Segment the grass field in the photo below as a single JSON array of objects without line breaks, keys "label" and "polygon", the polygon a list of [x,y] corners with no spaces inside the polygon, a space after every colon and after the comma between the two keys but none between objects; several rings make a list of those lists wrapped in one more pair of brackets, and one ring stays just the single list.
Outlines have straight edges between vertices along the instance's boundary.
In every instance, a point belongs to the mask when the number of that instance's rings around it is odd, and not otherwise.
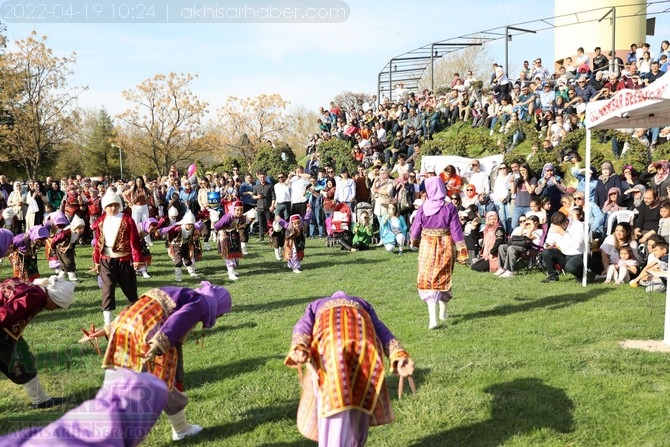
[{"label": "grass field", "polygon": [[[230,288],[234,309],[205,334],[204,345],[194,343],[201,331],[197,329],[185,347],[186,391],[191,401],[186,411],[190,421],[205,426],[204,432],[183,445],[224,446],[310,446],[295,429],[295,416],[300,392],[296,372],[281,364],[289,346],[292,328],[309,301],[343,290],[371,301],[380,317],[415,358],[417,394],[397,399],[397,377],[388,378],[397,421],[389,425],[371,428],[368,446],[670,446],[670,362],[665,354],[620,349],[618,342],[624,339],[661,339],[663,335],[664,294],[646,294],[644,290],[598,284],[583,288],[570,277],[562,276],[559,283],[541,284],[542,273],[521,274],[507,281],[456,266],[449,320],[438,329],[429,332],[427,310],[415,292],[416,254],[390,255],[381,249],[352,253],[326,247],[323,240],[309,240],[301,276],[275,260],[269,245],[250,242],[250,255],[241,262],[239,282],[229,282],[224,265],[213,250],[206,253],[197,270],[204,279]],[[100,360],[91,347],[77,345],[81,327],[102,323],[99,291],[94,275],[85,273],[91,265],[89,248],[78,250],[79,278],[75,304],[67,311],[44,312],[36,317],[24,335],[37,359],[40,376],[48,392],[69,397],[69,405],[58,410],[32,411],[22,388],[6,380],[0,381],[0,434],[33,424],[46,424],[67,409],[95,395],[103,377]],[[161,244],[155,244],[151,279],[138,279],[140,291],[173,283],[173,269]],[[163,415],[143,445],[158,446],[171,444],[169,424]],[[0,268],[0,279],[11,274],[6,262]],[[185,276],[184,286],[197,286],[197,281]],[[125,305],[125,298],[117,293],[118,304]],[[44,261],[40,271],[48,272]]]}]

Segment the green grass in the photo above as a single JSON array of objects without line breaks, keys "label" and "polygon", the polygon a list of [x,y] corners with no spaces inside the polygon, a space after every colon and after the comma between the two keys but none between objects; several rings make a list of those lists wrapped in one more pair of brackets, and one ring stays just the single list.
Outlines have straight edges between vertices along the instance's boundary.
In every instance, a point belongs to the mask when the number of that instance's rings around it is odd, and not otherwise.
[{"label": "green grass", "polygon": [[[198,264],[198,272],[211,282],[227,286],[233,297],[233,310],[208,331],[203,346],[191,340],[185,345],[186,389],[190,402],[186,412],[190,421],[205,426],[204,432],[185,445],[258,446],[314,446],[299,435],[294,425],[300,390],[296,372],[281,364],[289,346],[292,328],[309,301],[341,290],[370,300],[380,317],[408,349],[416,363],[417,394],[397,399],[397,377],[388,378],[396,419],[393,424],[371,428],[368,446],[670,446],[670,366],[667,355],[620,349],[618,342],[624,339],[662,339],[665,296],[627,287],[589,285],[586,289],[564,275],[558,283],[540,284],[543,275],[534,273],[505,280],[457,266],[454,276],[454,298],[449,307],[450,318],[437,330],[429,331],[426,306],[418,298],[415,286],[416,254],[391,255],[381,250],[351,253],[324,247],[324,241],[309,241],[302,275],[297,275],[275,260],[269,245],[250,242],[251,255],[241,261],[239,282],[229,283],[224,265],[213,251],[205,252],[205,260]],[[100,295],[94,276],[84,273],[90,265],[90,249],[78,250],[81,282],[77,289],[75,303],[69,311],[44,312],[36,317],[24,335],[37,359],[41,378],[48,392],[70,397],[70,406],[54,411],[31,411],[23,389],[7,380],[0,381],[0,433],[30,424],[45,424],[94,394],[104,378],[99,359],[91,347],[77,345],[81,327],[101,324]],[[139,279],[140,292],[159,286],[173,284],[173,269],[160,243],[155,245],[151,280]],[[144,445],[169,445],[170,432],[166,417],[161,417]],[[10,271],[6,263],[1,266],[0,277],[7,277]],[[198,281],[187,278],[183,284],[194,287]],[[118,304],[126,304],[120,294]]]}]

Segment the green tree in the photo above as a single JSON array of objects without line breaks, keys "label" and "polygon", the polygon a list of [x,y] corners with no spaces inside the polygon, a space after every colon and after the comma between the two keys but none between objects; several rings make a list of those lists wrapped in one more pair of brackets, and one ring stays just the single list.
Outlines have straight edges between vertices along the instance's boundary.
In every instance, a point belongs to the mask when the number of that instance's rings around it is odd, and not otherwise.
[{"label": "green tree", "polygon": [[250,168],[252,173],[262,170],[266,171],[271,177],[276,178],[277,174],[281,172],[287,172],[296,166],[296,157],[294,152],[285,143],[280,143],[273,146],[267,145],[261,145],[256,151],[256,156],[253,161]]},{"label": "green tree", "polygon": [[357,169],[357,162],[352,156],[351,147],[349,143],[338,139],[330,139],[319,144],[319,152],[321,152],[321,157],[322,163],[331,163],[335,168],[340,169],[346,166],[350,173],[355,173]]}]

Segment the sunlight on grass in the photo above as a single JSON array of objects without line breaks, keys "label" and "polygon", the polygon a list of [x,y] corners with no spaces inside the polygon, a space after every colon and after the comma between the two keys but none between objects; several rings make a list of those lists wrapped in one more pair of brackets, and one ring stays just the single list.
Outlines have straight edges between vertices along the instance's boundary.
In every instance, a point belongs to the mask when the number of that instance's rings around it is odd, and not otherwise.
[{"label": "sunlight on grass", "polygon": [[[392,255],[380,250],[352,253],[324,247],[325,241],[309,240],[302,274],[298,276],[277,260],[268,245],[250,242],[250,255],[241,261],[239,282],[228,282],[225,265],[211,250],[196,267],[202,278],[230,288],[234,309],[205,334],[204,345],[194,341],[202,335],[198,327],[185,346],[186,391],[191,401],[186,411],[190,420],[205,427],[204,432],[184,445],[245,446],[312,446],[294,428],[299,392],[297,373],[281,364],[289,346],[292,328],[310,301],[340,290],[366,298],[415,359],[418,393],[397,398],[397,377],[388,378],[396,419],[394,424],[371,428],[368,446],[657,446],[668,445],[670,403],[667,355],[624,350],[617,346],[622,339],[662,339],[664,296],[626,287],[591,285],[584,289],[569,277],[561,277],[560,283],[540,284],[543,275],[534,273],[505,280],[457,266],[454,278],[454,298],[450,304],[448,322],[429,332],[427,310],[415,292],[416,254]],[[0,432],[7,433],[28,421],[40,426],[58,417],[61,412],[94,395],[102,382],[100,360],[92,347],[76,345],[82,327],[101,324],[100,295],[94,275],[83,273],[91,266],[90,248],[77,249],[81,281],[71,310],[40,313],[24,334],[37,360],[41,378],[48,392],[69,397],[69,406],[53,411],[31,411],[21,388],[4,379],[0,384]],[[161,244],[155,244],[151,279],[138,279],[140,291],[174,283],[173,269]],[[162,416],[143,446],[170,445],[168,421]],[[185,277],[184,286],[196,287],[199,280]],[[11,270],[3,263],[0,276],[6,277]],[[119,306],[127,304],[121,292],[116,295]],[[48,271],[43,261],[40,270]]]}]

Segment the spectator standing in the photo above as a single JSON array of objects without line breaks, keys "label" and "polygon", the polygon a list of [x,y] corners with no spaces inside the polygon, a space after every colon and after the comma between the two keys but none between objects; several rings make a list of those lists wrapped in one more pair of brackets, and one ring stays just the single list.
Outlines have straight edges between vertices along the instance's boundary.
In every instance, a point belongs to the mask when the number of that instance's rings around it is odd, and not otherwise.
[{"label": "spectator standing", "polygon": [[265,171],[258,171],[257,176],[258,182],[254,187],[252,196],[256,201],[258,225],[259,225],[259,242],[264,241],[264,236],[267,229],[268,222],[271,220],[271,213],[273,213],[275,209],[276,203],[274,190],[271,184],[267,182],[267,175]]}]

